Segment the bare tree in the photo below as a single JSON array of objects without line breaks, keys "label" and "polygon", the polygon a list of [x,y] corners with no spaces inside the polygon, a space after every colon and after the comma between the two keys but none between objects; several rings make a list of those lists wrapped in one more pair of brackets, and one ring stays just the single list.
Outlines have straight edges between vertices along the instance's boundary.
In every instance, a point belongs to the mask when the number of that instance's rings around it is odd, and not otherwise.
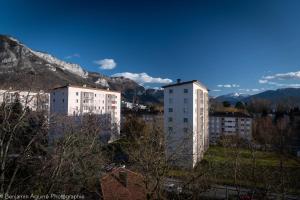
[{"label": "bare tree", "polygon": [[11,192],[26,191],[26,185],[22,184],[23,181],[28,181],[32,176],[28,173],[25,172],[34,168],[34,163],[38,162],[40,155],[44,153],[45,138],[47,133],[47,121],[45,113],[41,112],[34,112],[27,106],[33,100],[28,91],[28,95],[24,97],[20,101],[20,98],[17,94],[9,93],[11,95],[9,99],[7,98],[6,93],[1,95],[3,101],[0,110],[0,130],[1,134],[0,139],[0,148],[1,170],[0,176],[1,192],[3,194],[7,194]]},{"label": "bare tree", "polygon": [[[61,193],[85,193],[88,195],[93,194],[99,197],[101,195],[99,192],[99,179],[103,174],[103,168],[108,161],[103,150],[103,144],[101,141],[102,126],[103,120],[98,115],[86,115],[76,119],[65,116],[59,116],[55,118],[55,125],[62,129],[61,135],[57,136],[53,139],[48,157],[43,166],[44,166],[40,171],[40,181],[37,187],[42,186],[41,190],[45,193],[50,193],[54,192]],[[42,181],[47,178],[47,183]]]}]

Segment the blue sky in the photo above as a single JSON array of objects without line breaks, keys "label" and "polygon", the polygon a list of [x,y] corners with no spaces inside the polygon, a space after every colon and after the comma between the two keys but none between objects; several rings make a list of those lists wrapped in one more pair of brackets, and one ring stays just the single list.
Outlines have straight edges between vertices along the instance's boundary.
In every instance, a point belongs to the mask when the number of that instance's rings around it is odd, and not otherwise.
[{"label": "blue sky", "polygon": [[124,75],[133,79],[146,86],[153,87],[158,87],[178,78],[185,80],[198,79],[210,89],[213,96],[234,92],[247,93],[255,93],[268,89],[275,89],[281,87],[300,87],[300,1],[282,0],[243,0],[165,1],[161,0],[141,1],[121,0],[117,1],[51,0],[0,0],[0,33],[10,35],[18,39],[31,48],[49,53],[61,59],[79,64],[89,71],[95,71],[108,75]]}]

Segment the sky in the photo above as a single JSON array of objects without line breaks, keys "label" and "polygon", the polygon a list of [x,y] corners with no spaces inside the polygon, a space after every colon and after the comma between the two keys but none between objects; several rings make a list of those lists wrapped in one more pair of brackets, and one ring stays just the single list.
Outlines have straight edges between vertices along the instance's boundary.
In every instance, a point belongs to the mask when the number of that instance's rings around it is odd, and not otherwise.
[{"label": "sky", "polygon": [[130,78],[147,87],[157,87],[174,82],[179,78],[183,81],[198,80],[209,88],[211,97],[234,92],[254,94],[266,90],[287,87],[300,87],[300,1],[294,0],[199,0],[195,1],[189,0],[180,1],[154,0],[149,1],[117,0],[98,1],[88,0],[0,0],[0,34],[5,34],[16,38],[32,49],[48,53],[65,61],[79,64],[87,70],[97,72],[111,76],[124,76]]}]

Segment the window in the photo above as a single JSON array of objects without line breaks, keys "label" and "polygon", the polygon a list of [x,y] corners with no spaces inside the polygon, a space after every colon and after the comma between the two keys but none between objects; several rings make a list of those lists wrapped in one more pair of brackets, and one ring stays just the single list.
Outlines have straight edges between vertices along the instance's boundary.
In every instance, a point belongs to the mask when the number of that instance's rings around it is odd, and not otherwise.
[{"label": "window", "polygon": [[62,102],[64,102],[64,99],[62,99]]},{"label": "window", "polygon": [[78,103],[78,99],[76,99],[77,104]]},{"label": "window", "polygon": [[173,108],[169,108],[169,112],[173,112]]},{"label": "window", "polygon": [[78,92],[76,92],[76,96],[78,96]]},{"label": "window", "polygon": [[183,108],[183,112],[186,113],[188,113],[188,109],[187,108]]},{"label": "window", "polygon": [[55,99],[53,99],[53,102],[55,102]]},{"label": "window", "polygon": [[184,89],[184,93],[188,93],[188,89]]},{"label": "window", "polygon": [[173,127],[168,127],[168,131],[171,132],[173,132]]},{"label": "window", "polygon": [[187,133],[188,132],[188,128],[183,128],[184,133]]},{"label": "window", "polygon": [[173,93],[173,89],[169,89],[169,93],[172,94]]},{"label": "window", "polygon": [[172,116],[171,118],[170,116],[168,119],[169,122],[172,122],[173,120]]},{"label": "window", "polygon": [[184,120],[184,123],[187,123],[188,122],[188,118],[184,118],[183,122]]},{"label": "window", "polygon": [[53,92],[54,97],[55,96],[55,92]]},{"label": "window", "polygon": [[169,104],[172,104],[173,103],[173,99],[171,98],[169,98]]},{"label": "window", "polygon": [[184,98],[184,103],[187,104],[188,103],[188,99],[186,98]]}]

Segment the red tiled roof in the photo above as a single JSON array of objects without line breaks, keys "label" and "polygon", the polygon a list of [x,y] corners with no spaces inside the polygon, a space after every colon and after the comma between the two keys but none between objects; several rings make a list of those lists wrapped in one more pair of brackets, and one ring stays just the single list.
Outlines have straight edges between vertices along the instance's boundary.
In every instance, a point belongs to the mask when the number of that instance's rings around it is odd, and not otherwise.
[{"label": "red tiled roof", "polygon": [[[146,199],[146,192],[145,187],[143,182],[143,178],[140,174],[136,173],[124,168],[117,168],[101,179],[101,186],[103,198],[105,200],[142,200]],[[127,175],[127,186],[124,185],[120,180],[119,173],[124,171]]]}]

